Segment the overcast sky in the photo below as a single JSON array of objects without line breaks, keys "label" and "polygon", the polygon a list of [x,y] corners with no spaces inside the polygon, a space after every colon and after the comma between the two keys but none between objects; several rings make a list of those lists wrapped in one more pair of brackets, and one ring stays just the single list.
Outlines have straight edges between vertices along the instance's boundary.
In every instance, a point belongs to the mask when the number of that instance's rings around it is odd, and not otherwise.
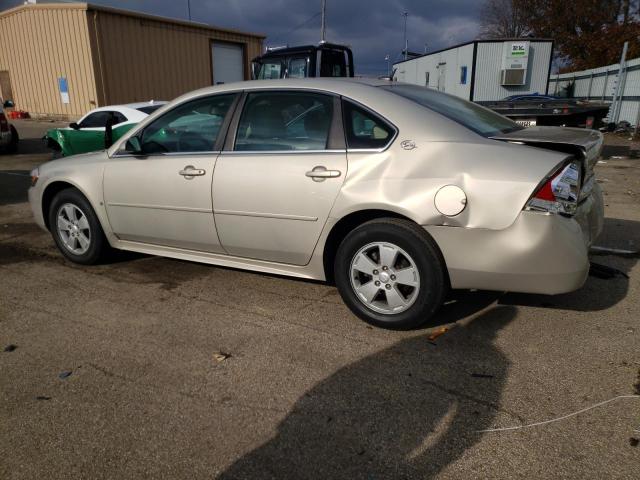
[{"label": "overcast sky", "polygon": [[[357,73],[373,75],[386,73],[385,55],[390,53],[392,61],[400,58],[400,53],[403,48],[403,11],[409,11],[407,28],[410,51],[423,52],[425,42],[430,51],[474,39],[478,34],[478,11],[482,0],[327,0],[327,40],[352,45]],[[320,11],[321,0],[190,0],[192,20],[217,26],[240,29],[267,35],[266,45],[272,45],[317,43],[320,39],[320,15],[307,21]],[[90,3],[141,11],[157,15],[183,19],[188,19],[188,0],[95,0]],[[0,10],[21,4],[24,0],[0,0]]]}]

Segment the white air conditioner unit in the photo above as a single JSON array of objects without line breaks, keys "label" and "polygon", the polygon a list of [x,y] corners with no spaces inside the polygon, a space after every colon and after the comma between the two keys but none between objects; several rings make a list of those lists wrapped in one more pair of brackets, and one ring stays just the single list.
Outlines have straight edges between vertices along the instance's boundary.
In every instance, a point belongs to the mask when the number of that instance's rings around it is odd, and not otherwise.
[{"label": "white air conditioner unit", "polygon": [[526,70],[522,69],[505,69],[501,71],[501,85],[506,86],[511,86],[524,85],[526,76]]},{"label": "white air conditioner unit", "polygon": [[520,86],[525,85],[529,56],[529,41],[508,41],[503,43],[503,54],[501,76],[501,85],[506,86]]}]

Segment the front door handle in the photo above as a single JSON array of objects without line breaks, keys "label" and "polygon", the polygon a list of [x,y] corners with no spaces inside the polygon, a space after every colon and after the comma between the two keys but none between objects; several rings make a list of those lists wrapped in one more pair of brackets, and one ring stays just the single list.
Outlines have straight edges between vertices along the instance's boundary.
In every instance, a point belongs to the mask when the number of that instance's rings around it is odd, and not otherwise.
[{"label": "front door handle", "polygon": [[305,173],[306,176],[312,178],[314,181],[319,182],[323,181],[328,178],[336,178],[341,175],[341,171],[337,170],[328,170],[323,166],[315,166],[312,170]]},{"label": "front door handle", "polygon": [[186,179],[191,179],[195,176],[202,176],[206,174],[206,171],[203,169],[197,169],[193,166],[191,165],[187,165],[189,166],[185,166],[183,170],[179,171],[179,175],[183,176]]}]

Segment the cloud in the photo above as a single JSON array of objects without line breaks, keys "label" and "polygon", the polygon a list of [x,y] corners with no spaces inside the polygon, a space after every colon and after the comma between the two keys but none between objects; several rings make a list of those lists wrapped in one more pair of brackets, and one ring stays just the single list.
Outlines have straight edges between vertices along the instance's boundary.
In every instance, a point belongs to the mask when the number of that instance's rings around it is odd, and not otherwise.
[{"label": "cloud", "polygon": [[[408,11],[407,34],[410,51],[423,52],[425,42],[431,51],[476,38],[479,31],[478,12],[482,2],[478,0],[327,0],[327,40],[352,45],[357,73],[374,75],[386,73],[385,55],[390,53],[392,61],[400,59],[400,52],[404,48],[402,12]],[[268,45],[290,45],[316,43],[320,40],[320,17],[310,18],[320,11],[320,0],[303,1],[297,0],[189,0],[192,20],[223,27],[233,28],[266,34]],[[188,15],[188,0],[91,0],[92,3],[141,11],[162,16],[186,19]],[[0,10],[23,3],[22,0],[0,0]]]}]

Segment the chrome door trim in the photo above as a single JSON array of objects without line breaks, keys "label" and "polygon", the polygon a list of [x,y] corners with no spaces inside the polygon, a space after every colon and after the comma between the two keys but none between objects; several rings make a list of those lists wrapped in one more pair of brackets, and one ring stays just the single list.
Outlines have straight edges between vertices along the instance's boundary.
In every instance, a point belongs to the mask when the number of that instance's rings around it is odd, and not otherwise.
[{"label": "chrome door trim", "polygon": [[171,157],[173,156],[178,157],[201,156],[205,155],[216,156],[221,152],[219,151],[208,151],[186,152],[168,152],[164,153],[142,154],[136,155],[128,153],[122,153],[118,151],[110,158],[118,158],[133,157],[143,159],[151,158],[156,157]]},{"label": "chrome door trim", "polygon": [[214,210],[213,214],[218,215],[245,216],[256,217],[279,219],[291,220],[304,221],[309,221],[313,222],[318,221],[318,217],[304,216],[293,215],[277,214],[257,212],[231,211],[233,210]]},{"label": "chrome door trim", "polygon": [[234,156],[243,155],[293,155],[316,154],[343,154],[347,153],[347,150],[341,150],[258,150],[236,151],[222,151],[219,155],[236,155]]},{"label": "chrome door trim", "polygon": [[185,211],[189,212],[202,213],[213,213],[212,209],[197,208],[189,207],[183,207],[160,205],[134,204],[114,202],[107,202],[107,206],[114,207],[124,207],[141,208],[161,210]]}]

